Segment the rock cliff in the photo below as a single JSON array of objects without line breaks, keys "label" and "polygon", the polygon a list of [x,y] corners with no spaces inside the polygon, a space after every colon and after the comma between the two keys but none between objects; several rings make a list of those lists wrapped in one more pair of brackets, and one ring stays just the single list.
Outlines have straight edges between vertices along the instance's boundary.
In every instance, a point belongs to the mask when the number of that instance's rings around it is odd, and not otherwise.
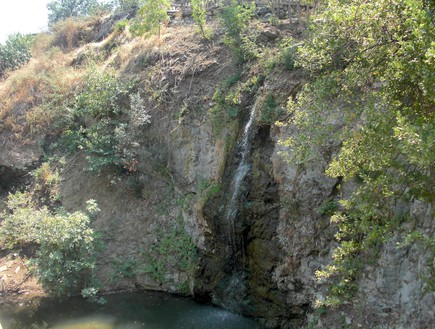
[{"label": "rock cliff", "polygon": [[[252,107],[263,103],[266,96],[272,93],[282,109],[288,97],[298,91],[303,80],[298,72],[289,72],[279,65],[265,74],[255,60],[239,67],[232,62],[230,51],[222,42],[219,34],[209,43],[192,32],[191,26],[181,24],[167,29],[160,40],[147,41],[111,35],[102,43],[86,45],[68,52],[69,65],[78,65],[79,59],[94,54],[104,55],[103,64],[114,67],[122,77],[137,80],[151,114],[151,122],[134,134],[137,164],[134,171],[114,174],[108,169],[96,174],[87,170],[87,160],[83,151],[67,155],[59,187],[59,202],[68,210],[82,209],[86,200],[95,198],[101,210],[94,224],[102,234],[106,247],[98,262],[98,276],[108,290],[131,288],[140,288],[190,293],[199,300],[211,302],[258,319],[268,328],[430,328],[435,316],[435,294],[427,287],[433,260],[427,256],[427,245],[407,244],[394,235],[381,246],[378,259],[365,265],[353,304],[346,304],[334,310],[318,310],[314,303],[326,293],[326,287],[316,279],[315,272],[330,262],[336,229],[321,208],[353,187],[351,183],[338,192],[338,180],[325,176],[323,163],[300,167],[289,163],[279,154],[287,149],[277,142],[297,133],[292,126],[282,127],[260,121],[257,113],[247,151],[248,173],[243,179],[234,222],[235,251],[227,239],[228,225],[225,221],[225,206],[229,201],[232,178],[240,160],[240,141]],[[49,147],[59,137],[48,132],[34,134],[26,141],[15,135],[8,126],[2,126],[0,136],[0,186],[3,200],[7,193],[32,184],[25,175],[43,161],[43,155],[52,152]],[[170,247],[161,254],[153,252],[166,234],[173,234],[175,223],[180,223],[198,250],[193,267],[181,267],[167,254],[176,253]],[[218,102],[214,96],[222,82],[236,76],[228,90],[238,92],[238,115],[214,119],[212,110]],[[431,235],[435,232],[431,206],[415,202],[410,210],[414,219],[413,225]],[[2,111],[12,113],[23,120],[33,108],[27,104],[15,104],[15,108]],[[140,270],[146,262],[163,262],[164,269],[157,273],[149,269]],[[116,44],[119,50],[105,55],[111,43]],[[250,85],[249,81],[262,75],[262,81]],[[2,81],[4,91],[10,81]],[[266,43],[274,45],[274,41],[266,38]],[[276,119],[282,119],[288,114],[282,113]]]}]

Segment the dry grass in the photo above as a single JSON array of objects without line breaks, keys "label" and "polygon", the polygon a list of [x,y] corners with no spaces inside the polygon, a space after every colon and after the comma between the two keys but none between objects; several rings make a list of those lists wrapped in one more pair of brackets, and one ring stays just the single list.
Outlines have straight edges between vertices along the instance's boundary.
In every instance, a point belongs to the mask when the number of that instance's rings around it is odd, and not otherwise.
[{"label": "dry grass", "polygon": [[151,69],[162,79],[174,78],[178,83],[186,77],[205,70],[206,68],[215,63],[216,59],[212,54],[216,48],[196,33],[194,24],[174,27],[166,27],[162,30],[161,37],[156,36],[152,36],[145,39],[139,38],[135,38],[130,42],[123,45],[118,58],[119,67],[123,75],[150,75],[145,72]]},{"label": "dry grass", "polygon": [[[87,19],[68,19],[53,26],[50,33],[41,34],[37,36],[32,49],[33,56],[29,63],[18,70],[12,72],[6,80],[0,82],[0,122],[2,130],[7,130],[14,133],[18,137],[30,136],[36,134],[42,134],[53,131],[54,123],[63,116],[62,109],[63,102],[73,95],[76,89],[83,81],[84,74],[89,63],[85,61],[80,65],[75,65],[73,60],[87,49],[81,46],[95,40],[98,30],[98,25],[102,23],[97,17]],[[91,51],[95,53],[104,46],[104,42],[93,45]],[[92,62],[92,58],[88,61]]]},{"label": "dry grass", "polygon": [[32,55],[33,58],[37,58],[46,55],[44,54],[50,51],[53,52],[52,45],[54,42],[55,35],[50,33],[41,33],[37,35],[36,35],[33,43],[31,51]]},{"label": "dry grass", "polygon": [[[193,87],[193,78],[217,63],[219,48],[208,42],[196,33],[194,25],[188,25],[163,28],[161,37],[153,36],[146,38],[132,38],[127,31],[113,33],[102,42],[82,45],[95,39],[97,20],[74,20],[70,19],[56,25],[52,28],[53,34],[42,34],[37,37],[32,52],[34,56],[27,65],[9,75],[7,80],[0,82],[0,121],[1,127],[21,136],[47,132],[53,130],[53,123],[61,117],[62,101],[72,96],[77,88],[83,81],[83,77],[90,62],[97,62],[102,69],[106,67],[115,67],[123,80],[139,80],[139,87],[147,94],[150,108],[156,108],[167,100],[181,93],[188,95]],[[189,79],[188,90],[180,90],[184,79]],[[106,51],[108,56],[98,56]]]},{"label": "dry grass", "polygon": [[58,23],[51,28],[55,36],[52,44],[50,45],[53,47],[58,47],[67,52],[84,44],[94,41],[97,33],[96,28],[100,22],[97,18],[81,19],[77,19],[69,18],[65,20]]},{"label": "dry grass", "polygon": [[17,134],[25,134],[42,133],[49,128],[55,116],[55,108],[50,109],[44,105],[52,102],[61,101],[61,97],[68,97],[75,88],[81,81],[82,72],[75,69],[67,65],[69,58],[65,56],[59,51],[56,51],[34,58],[25,66],[11,74],[8,79],[0,84],[0,119],[2,122],[2,128],[7,129]]},{"label": "dry grass", "polygon": [[61,21],[52,26],[50,33],[42,33],[36,36],[32,51],[33,56],[39,56],[47,52],[51,51],[52,48],[59,48],[64,52],[68,52],[83,45],[94,41],[98,33],[98,28],[101,24],[101,20],[96,17],[92,17],[88,18],[69,18],[63,21]]}]

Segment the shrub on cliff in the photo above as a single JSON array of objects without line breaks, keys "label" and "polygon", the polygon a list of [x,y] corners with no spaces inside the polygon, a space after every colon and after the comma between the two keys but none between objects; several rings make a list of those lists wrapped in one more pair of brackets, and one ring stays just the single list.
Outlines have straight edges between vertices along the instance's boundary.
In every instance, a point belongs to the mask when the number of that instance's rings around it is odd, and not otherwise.
[{"label": "shrub on cliff", "polygon": [[33,37],[29,35],[23,35],[19,33],[15,33],[8,36],[7,40],[4,44],[0,44],[0,78],[9,70],[16,69],[28,62],[31,58],[31,54],[30,50],[32,45]]},{"label": "shrub on cliff", "polygon": [[206,27],[206,4],[204,0],[191,0],[192,11],[192,15],[195,22],[198,26],[200,32],[202,36],[206,39],[210,39],[211,35],[211,33]]},{"label": "shrub on cliff", "polygon": [[255,5],[253,2],[250,4],[240,4],[233,0],[231,3],[223,8],[221,15],[221,21],[226,30],[226,36],[224,41],[233,51],[238,62],[242,63],[257,57],[258,56],[258,52],[253,36],[248,33],[248,28],[250,21],[254,14],[255,9]]},{"label": "shrub on cliff", "polygon": [[47,207],[38,207],[31,199],[29,193],[10,194],[7,202],[8,212],[2,213],[3,220],[0,230],[0,237],[5,240],[6,245],[11,249],[14,245],[37,244],[36,256],[30,260],[31,267],[45,291],[58,296],[74,295],[82,288],[87,288],[92,281],[92,272],[95,267],[98,242],[97,233],[90,227],[91,221],[90,216],[99,210],[94,201],[88,201],[87,213],[79,211],[70,214],[64,210],[60,209],[55,212],[50,211]]},{"label": "shrub on cliff", "polygon": [[161,24],[170,21],[166,10],[170,9],[170,0],[148,0],[139,8],[138,13],[139,18],[135,20],[130,29],[132,33],[139,36],[152,34],[157,32],[160,38]]},{"label": "shrub on cliff", "polygon": [[[398,220],[409,218],[409,213],[399,211],[406,204],[417,200],[430,203],[434,201],[433,187],[435,183],[433,174],[435,131],[434,121],[435,95],[435,26],[432,2],[417,0],[354,0],[344,1],[331,0],[315,19],[304,42],[299,48],[296,64],[304,68],[310,79],[296,99],[289,100],[289,110],[293,113],[291,123],[297,126],[299,133],[284,143],[291,148],[291,160],[297,163],[309,160],[324,161],[329,176],[348,181],[353,180],[359,183],[358,187],[350,197],[341,201],[341,209],[332,216],[332,220],[338,227],[337,240],[340,244],[333,254],[333,264],[318,272],[319,278],[332,280],[331,294],[322,304],[334,305],[340,302],[341,297],[350,298],[355,287],[354,283],[362,269],[361,258],[375,255],[380,245],[393,232]],[[338,154],[331,153],[331,145],[337,146]]]},{"label": "shrub on cliff", "polygon": [[119,96],[127,91],[119,84],[112,72],[102,72],[96,66],[92,66],[88,71],[81,86],[77,89],[71,102],[63,104],[66,113],[69,113],[70,119],[60,142],[71,152],[75,152],[79,150],[84,150],[87,155],[91,169],[98,170],[108,164],[115,163],[117,159],[112,146],[114,143],[114,130],[116,126],[116,118],[122,111],[118,101]]}]

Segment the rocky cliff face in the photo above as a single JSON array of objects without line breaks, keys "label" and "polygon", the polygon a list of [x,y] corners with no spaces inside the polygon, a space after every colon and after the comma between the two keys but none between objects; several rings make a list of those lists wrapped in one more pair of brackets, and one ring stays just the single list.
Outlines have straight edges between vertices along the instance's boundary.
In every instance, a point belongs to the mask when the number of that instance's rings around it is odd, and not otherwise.
[{"label": "rocky cliff face", "polygon": [[[249,172],[243,179],[233,228],[236,244],[231,244],[228,237],[228,225],[225,221],[225,207],[228,202],[232,178],[240,160],[239,144],[251,109],[262,96],[273,93],[284,100],[297,91],[302,78],[278,68],[267,76],[259,92],[241,94],[241,113],[237,119],[227,121],[217,134],[207,111],[215,105],[212,97],[220,81],[233,75],[237,69],[231,62],[229,52],[218,40],[215,45],[201,44],[196,36],[184,29],[185,36],[175,41],[169,37],[158,53],[148,53],[148,62],[159,77],[159,86],[165,99],[161,104],[152,98],[147,105],[156,109],[150,122],[137,137],[139,161],[136,173],[117,176],[104,172],[96,175],[87,171],[85,156],[80,153],[71,156],[64,171],[60,188],[61,202],[67,210],[81,209],[86,199],[95,198],[102,210],[94,225],[103,233],[106,249],[99,262],[99,277],[109,289],[138,287],[176,292],[181,290],[180,285],[187,282],[189,291],[196,297],[257,318],[270,328],[429,328],[435,316],[434,292],[425,292],[428,269],[435,266],[426,255],[426,247],[413,244],[398,248],[399,238],[393,237],[383,244],[378,261],[366,266],[364,275],[359,282],[355,303],[322,314],[314,310],[315,301],[325,295],[325,287],[316,281],[315,272],[330,262],[335,230],[326,215],[319,210],[325,203],[338,197],[337,185],[339,181],[326,177],[322,164],[300,167],[288,164],[279,153],[287,150],[277,142],[295,133],[292,127],[281,127],[255,122],[247,153]],[[158,231],[171,230],[172,224],[181,218],[185,229],[198,249],[198,262],[192,270],[180,269],[168,259],[162,278],[157,278],[149,271],[134,271],[135,267],[147,261],[146,252],[159,243]],[[9,131],[3,131],[0,158],[1,189],[4,193],[19,185],[22,172],[36,164],[42,156],[45,135],[26,144],[8,137]],[[411,210],[415,220],[414,225],[433,235],[434,229],[431,206],[415,204]],[[124,74],[148,75],[147,68],[140,69],[141,52],[122,68]],[[242,81],[249,79],[257,69],[244,68]]]}]

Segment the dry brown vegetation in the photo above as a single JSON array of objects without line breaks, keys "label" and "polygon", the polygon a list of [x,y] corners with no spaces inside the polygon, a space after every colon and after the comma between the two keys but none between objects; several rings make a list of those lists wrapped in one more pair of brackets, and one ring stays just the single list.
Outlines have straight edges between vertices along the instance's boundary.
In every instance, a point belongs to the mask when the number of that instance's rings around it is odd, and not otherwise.
[{"label": "dry brown vegetation", "polygon": [[93,18],[78,20],[68,19],[53,26],[51,33],[43,33],[36,36],[32,51],[33,56],[29,63],[18,70],[10,73],[8,79],[0,82],[0,121],[2,129],[13,133],[16,137],[25,139],[35,134],[42,134],[48,131],[52,132],[55,125],[51,124],[62,117],[64,113],[59,112],[61,103],[73,95],[78,86],[83,82],[83,76],[86,69],[86,65],[75,65],[74,61],[79,54],[83,53],[84,45],[94,40],[98,31],[97,26],[101,23],[100,19]]},{"label": "dry brown vegetation", "polygon": [[41,129],[47,129],[55,115],[55,106],[44,106],[50,103],[56,103],[61,96],[66,97],[81,81],[81,72],[73,68],[66,65],[68,61],[68,57],[57,51],[52,51],[54,52],[33,58],[25,67],[11,74],[9,78],[0,85],[0,119],[3,124],[3,128],[9,129],[17,134],[31,134]]},{"label": "dry brown vegetation", "polygon": [[[195,32],[195,26],[191,24],[178,24],[163,28],[160,36],[151,36],[147,38],[133,37],[128,30],[117,30],[107,35],[112,28],[98,18],[83,20],[68,19],[53,26],[52,33],[37,35],[32,51],[33,57],[27,65],[16,71],[11,73],[8,79],[0,83],[0,118],[2,126],[19,137],[43,134],[49,131],[55,133],[53,123],[61,120],[64,116],[62,102],[73,96],[83,80],[86,71],[90,65],[96,65],[102,69],[114,68],[122,80],[135,81],[138,89],[143,91],[149,110],[158,109],[166,113],[165,105],[170,99],[172,108],[180,108],[186,104],[196,103],[212,98],[216,82],[229,75],[234,69],[230,63],[231,52],[222,47],[219,35],[207,41]],[[97,34],[107,34],[105,39],[99,42],[95,42]],[[193,86],[194,80],[201,79],[200,86]],[[211,30],[218,30],[214,23],[210,23]]]}]

